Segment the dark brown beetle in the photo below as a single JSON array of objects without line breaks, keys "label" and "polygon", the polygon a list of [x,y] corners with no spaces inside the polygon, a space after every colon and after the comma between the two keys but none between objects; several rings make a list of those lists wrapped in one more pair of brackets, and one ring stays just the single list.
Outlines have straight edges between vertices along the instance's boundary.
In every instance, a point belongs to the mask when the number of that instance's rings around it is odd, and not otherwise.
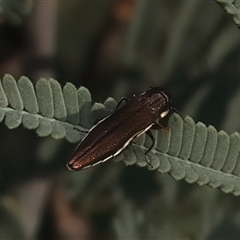
[{"label": "dark brown beetle", "polygon": [[135,138],[148,131],[149,135],[153,142],[152,146],[148,149],[147,153],[151,149],[154,144],[154,139],[149,129],[153,127],[162,128],[162,126],[156,121],[163,118],[172,110],[170,97],[163,88],[156,87],[136,96],[134,95],[124,106],[118,109],[110,115],[103,119],[91,128],[87,134],[82,140],[73,153],[67,165],[70,170],[79,170],[94,166],[110,159],[121,153],[133,140]]}]

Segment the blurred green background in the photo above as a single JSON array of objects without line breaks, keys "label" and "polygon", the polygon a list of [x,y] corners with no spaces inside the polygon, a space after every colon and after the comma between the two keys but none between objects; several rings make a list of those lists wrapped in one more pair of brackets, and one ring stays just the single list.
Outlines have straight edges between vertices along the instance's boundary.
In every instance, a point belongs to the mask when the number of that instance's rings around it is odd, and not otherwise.
[{"label": "blurred green background", "polygon": [[[230,133],[240,130],[240,33],[237,27],[215,1],[31,1],[0,1],[0,69],[1,79],[7,72],[16,78],[25,75],[35,82],[41,77],[57,79],[63,87],[66,82],[71,82],[77,86],[86,86],[92,94],[93,101],[103,102],[110,96],[118,100],[122,97],[145,91],[151,86],[161,86],[167,88],[172,95],[174,105],[183,116],[189,115],[194,119]],[[111,161],[83,171],[74,173],[67,170],[65,165],[75,145],[63,140],[37,137],[35,132],[27,130],[22,127],[9,131],[2,122],[0,129],[0,239],[187,239],[240,239],[240,209],[239,198],[205,186],[191,185],[182,181],[178,182],[166,174],[162,175],[137,166],[129,166]]]}]

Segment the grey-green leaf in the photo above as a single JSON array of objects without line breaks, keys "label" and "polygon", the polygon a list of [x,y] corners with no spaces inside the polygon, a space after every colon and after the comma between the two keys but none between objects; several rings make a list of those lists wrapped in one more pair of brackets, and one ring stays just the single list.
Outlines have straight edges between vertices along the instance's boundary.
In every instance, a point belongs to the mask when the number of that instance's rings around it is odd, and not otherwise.
[{"label": "grey-green leaf", "polygon": [[18,110],[22,110],[23,108],[23,104],[17,84],[15,80],[11,75],[7,74],[6,74],[3,79],[2,83],[5,94],[11,107]]},{"label": "grey-green leaf", "polygon": [[78,124],[79,122],[79,111],[78,96],[77,91],[74,85],[70,83],[68,83],[64,86],[63,91],[63,95],[66,106],[67,114],[67,119],[70,123],[74,124]]},{"label": "grey-green leaf", "polygon": [[57,119],[64,121],[67,119],[67,113],[66,108],[62,91],[60,84],[55,80],[51,78],[49,81],[51,87],[53,98],[54,116]]},{"label": "grey-green leaf", "polygon": [[[214,188],[219,188],[226,193],[231,193],[235,195],[240,195],[240,137],[239,133],[235,133],[230,136],[223,131],[217,132],[213,126],[206,127],[202,122],[196,123],[189,117],[183,119],[177,114],[173,114],[168,121],[167,127],[160,130],[151,130],[155,140],[154,147],[145,155],[152,143],[150,138],[144,134],[134,140],[132,145],[114,159],[114,161],[119,161],[123,159],[126,165],[136,164],[141,167],[146,167],[150,170],[155,170],[161,173],[168,173],[177,180],[183,179],[189,183],[197,183],[200,185],[208,185]],[[77,90],[73,84],[67,83],[62,89],[59,83],[53,79],[40,79],[36,84],[36,91],[33,85],[29,79],[25,77],[21,77],[17,84],[12,76],[6,74],[1,82],[0,80],[0,122],[4,121],[6,126],[11,129],[17,127],[21,124],[28,129],[35,129],[38,135],[43,137],[50,136],[56,139],[66,138],[69,142],[76,143],[80,141],[86,134],[88,129],[92,126],[94,121],[103,118],[116,109],[117,102],[113,99],[109,97],[104,104],[98,103],[92,104],[90,91],[87,88],[81,87]]]},{"label": "grey-green leaf", "polygon": [[92,124],[91,113],[91,95],[88,89],[84,87],[80,87],[78,90],[78,97],[80,113],[81,120],[80,122],[83,127],[90,128]]},{"label": "grey-green leaf", "polygon": [[7,107],[8,103],[8,101],[2,86],[1,80],[0,82],[0,107]]},{"label": "grey-green leaf", "polygon": [[53,97],[51,88],[50,84],[46,79],[42,78],[36,82],[36,91],[37,99],[39,107],[39,112],[44,116],[49,117],[47,118],[52,118],[54,115],[53,101]]},{"label": "grey-green leaf", "polygon": [[24,76],[20,78],[18,82],[18,87],[23,101],[24,107],[28,112],[35,114],[37,114],[39,111],[37,100],[33,85],[31,81],[26,77],[24,77]]}]

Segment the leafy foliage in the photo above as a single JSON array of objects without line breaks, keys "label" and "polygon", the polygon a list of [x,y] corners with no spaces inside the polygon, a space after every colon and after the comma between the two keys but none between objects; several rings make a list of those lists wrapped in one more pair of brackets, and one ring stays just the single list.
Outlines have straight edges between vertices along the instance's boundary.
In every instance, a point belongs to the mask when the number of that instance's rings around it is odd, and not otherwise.
[{"label": "leafy foliage", "polygon": [[240,6],[238,1],[224,0],[216,0],[216,1],[224,10],[225,11],[231,16],[232,16],[233,20],[238,27],[240,27]]},{"label": "leafy foliage", "polygon": [[[94,120],[91,117],[92,112],[96,111],[95,106],[91,107],[91,97],[89,92],[86,88],[82,87],[77,90],[72,84],[67,83],[62,90],[59,83],[52,79],[41,79],[36,83],[35,90],[33,85],[29,79],[25,77],[21,77],[17,82],[9,75],[5,75],[0,86],[0,91],[1,121],[5,118],[5,123],[8,128],[12,129],[17,127],[22,123],[25,128],[30,129],[36,129],[37,134],[42,137],[51,136],[56,139],[60,139],[66,137],[69,142],[77,142],[82,138],[82,133],[73,128],[78,126],[78,129],[86,132],[87,128],[89,128]],[[98,109],[102,108],[106,113],[106,108],[102,105],[98,105]],[[107,101],[113,101],[111,98]],[[83,125],[80,128],[78,124]]]},{"label": "leafy foliage", "polygon": [[[127,149],[124,153],[117,157],[117,161],[123,159],[126,165],[131,165],[136,164],[142,167],[147,166],[149,170],[156,170],[162,173],[169,173],[174,179],[179,180],[184,179],[189,183],[197,183],[200,185],[208,185],[214,188],[218,188],[227,193],[232,193],[235,195],[240,195],[239,179],[240,173],[240,163],[239,159],[240,143],[240,135],[236,133],[229,135],[223,131],[217,132],[213,126],[206,127],[202,122],[195,124],[191,117],[186,117],[183,121],[178,114],[173,114],[170,118],[168,124],[170,130],[153,131],[156,140],[154,148],[145,156],[145,153],[151,143],[147,135],[143,135],[136,139],[132,145],[132,147]],[[28,78],[22,77],[16,82],[13,77],[7,74],[5,75],[0,84],[0,111],[1,121],[5,120],[5,124],[9,129],[13,129],[17,127],[22,123],[25,128],[30,129],[35,129],[38,135],[42,137],[50,136],[56,139],[66,138],[69,142],[74,143],[80,141],[84,134],[83,132],[90,128],[95,120],[105,117],[109,112],[113,111],[116,105],[116,101],[109,97],[104,104],[95,103],[92,107],[91,96],[88,90],[84,86],[77,89],[71,83],[67,83],[62,89],[58,82],[52,79],[41,79],[36,83],[35,90],[33,85]]]}]

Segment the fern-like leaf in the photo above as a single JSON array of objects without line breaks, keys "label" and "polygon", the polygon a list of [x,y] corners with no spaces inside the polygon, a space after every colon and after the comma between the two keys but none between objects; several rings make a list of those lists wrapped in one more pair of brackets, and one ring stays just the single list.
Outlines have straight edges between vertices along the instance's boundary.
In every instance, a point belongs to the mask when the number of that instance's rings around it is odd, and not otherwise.
[{"label": "fern-like leaf", "polygon": [[[53,79],[41,79],[36,83],[35,90],[31,81],[26,77],[22,77],[16,82],[12,75],[6,74],[0,83],[0,121],[4,120],[7,127],[11,129],[18,127],[22,123],[25,128],[30,129],[36,129],[37,134],[43,137],[51,135],[54,139],[60,139],[66,137],[69,142],[76,143],[83,137],[83,133],[79,132],[74,128],[78,128],[84,132],[92,125],[92,112],[98,111],[100,115],[106,114],[106,107],[102,104],[94,105],[92,110],[91,96],[89,91],[85,87],[81,87],[77,90],[70,82],[66,84],[63,89],[57,81]],[[115,100],[111,99],[107,101],[112,101],[115,105]]]},{"label": "fern-like leaf", "polygon": [[240,6],[239,1],[231,0],[216,0],[216,1],[223,9],[226,13],[230,15],[237,26],[240,27]]},{"label": "fern-like leaf", "polygon": [[[183,121],[180,116],[176,114],[171,116],[168,125],[171,130],[167,132],[163,130],[159,131],[155,131],[156,141],[156,147],[146,156],[150,165],[144,160],[144,153],[148,147],[147,141],[144,141],[144,144],[134,144],[133,148],[127,150],[124,154],[124,160],[127,165],[135,163],[141,166],[148,166],[149,170],[156,170],[162,173],[168,173],[177,180],[185,179],[189,183],[197,183],[200,185],[208,185],[214,188],[219,188],[226,193],[232,193],[235,195],[240,195],[240,134],[235,132],[229,136],[228,134],[223,131],[217,132],[213,126],[206,127],[203,123],[199,123],[195,124],[193,120],[187,116]],[[137,161],[135,162],[129,157],[134,151]]]},{"label": "fern-like leaf", "polygon": [[[154,148],[145,156],[145,153],[151,144],[150,138],[143,134],[135,140],[131,147],[127,148],[122,154],[115,158],[115,162],[123,159],[126,165],[131,165],[136,164],[140,166],[146,166],[151,170],[156,170],[161,173],[168,173],[177,180],[185,179],[188,183],[197,183],[200,185],[208,185],[214,188],[218,188],[227,193],[232,193],[240,196],[240,134],[234,133],[230,136],[223,131],[217,132],[213,126],[206,127],[202,122],[196,123],[188,116],[184,120],[177,114],[173,114],[170,118],[168,124],[170,131],[162,130],[160,131],[152,130],[153,135],[156,139]],[[90,92],[84,87],[77,89],[71,83],[67,83],[62,89],[60,85],[56,80],[50,79],[40,79],[36,84],[35,88],[28,78],[22,77],[16,82],[13,77],[7,74],[0,82],[0,121],[4,120],[7,127],[11,129],[17,127],[22,123],[25,128],[30,129],[35,129],[39,136],[51,136],[56,139],[66,138],[70,142],[75,143],[81,140],[84,134],[75,129],[77,128],[83,131],[88,130],[96,120],[104,117],[110,112],[114,110],[117,103],[114,99],[108,98],[104,104],[96,103],[92,105]]]}]

